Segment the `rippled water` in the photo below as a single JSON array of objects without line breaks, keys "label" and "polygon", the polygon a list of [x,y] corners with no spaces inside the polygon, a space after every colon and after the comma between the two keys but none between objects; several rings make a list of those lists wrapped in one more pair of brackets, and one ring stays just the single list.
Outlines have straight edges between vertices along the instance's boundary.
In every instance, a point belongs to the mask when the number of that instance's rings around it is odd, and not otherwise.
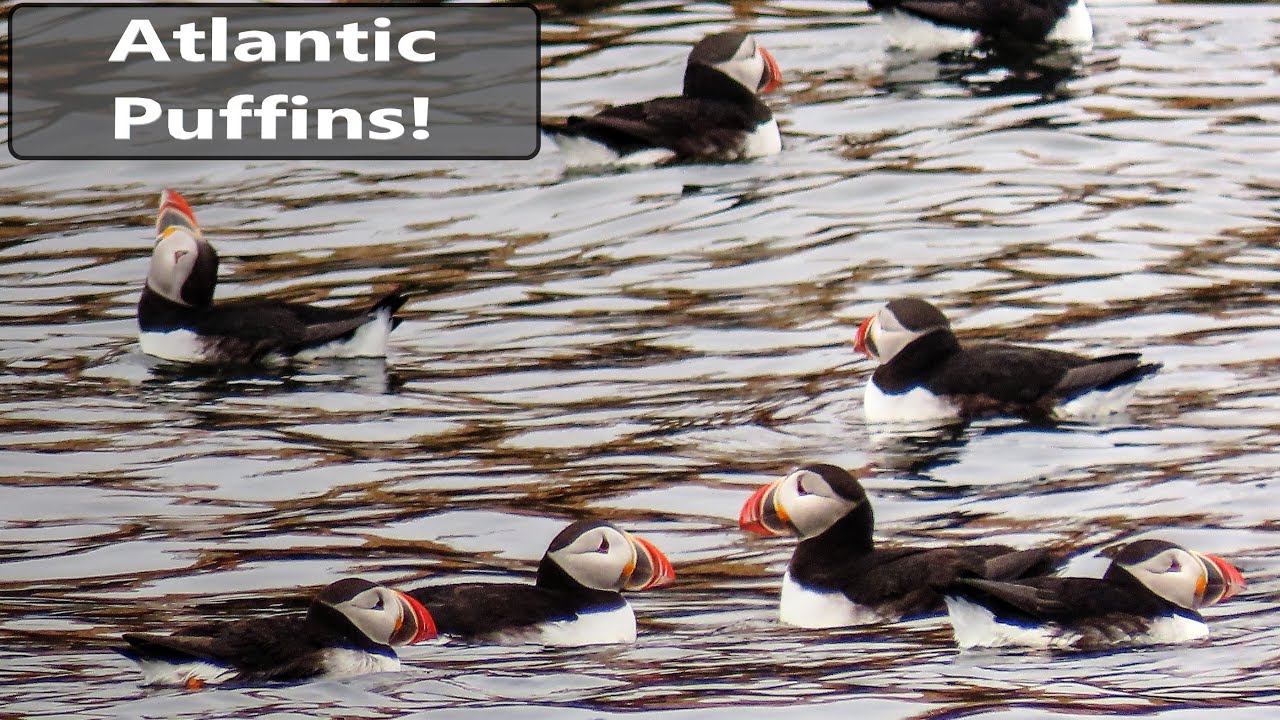
[{"label": "rippled water", "polygon": [[[831,1],[721,4],[633,3],[588,18],[545,20],[543,111],[555,115],[672,91],[690,41],[727,25],[756,30],[783,66],[788,85],[772,100],[786,132],[783,155],[753,164],[565,177],[552,146],[531,162],[0,162],[0,362],[0,681],[3,715],[97,717],[408,716],[596,717],[632,711],[709,720],[774,705],[797,717],[1012,717],[1113,713],[1271,718],[1278,701],[1276,465],[1280,446],[1279,78],[1280,6],[1095,4],[1098,45],[1077,71],[891,63],[862,4]],[[1020,545],[1051,542],[1091,551],[1117,540],[1155,534],[1230,558],[1252,583],[1244,595],[1209,611],[1213,636],[1201,645],[1083,656],[956,653],[942,620],[827,633],[784,629],[774,621],[777,584],[793,543],[744,537],[734,520],[749,491],[801,461],[882,466],[869,482],[882,536],[940,542],[995,536]],[[574,650],[448,646],[410,648],[405,673],[297,685],[187,692],[141,688],[132,665],[107,649],[120,632],[300,608],[303,594],[344,574],[408,585],[443,577],[528,577],[549,538],[570,518],[607,517],[654,540],[677,565],[676,586],[633,596],[642,635],[635,647]],[[1166,368],[1143,386],[1129,416],[1101,425],[1049,429],[985,422],[946,442],[884,444],[861,425],[861,386],[871,368],[850,347],[857,322],[887,299],[909,293],[937,299],[967,337],[1003,337],[1080,351],[1139,349]],[[221,296],[266,293],[311,300],[356,297],[403,284],[413,295],[388,363],[350,362],[240,375],[193,373],[147,360],[135,348],[134,304],[146,270],[156,194],[167,185],[185,192],[224,259]]]}]

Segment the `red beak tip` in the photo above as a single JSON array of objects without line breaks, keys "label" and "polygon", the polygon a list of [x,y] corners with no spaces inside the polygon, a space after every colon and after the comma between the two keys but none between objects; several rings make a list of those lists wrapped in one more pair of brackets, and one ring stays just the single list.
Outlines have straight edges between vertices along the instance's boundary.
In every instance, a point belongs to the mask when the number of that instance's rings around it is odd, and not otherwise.
[{"label": "red beak tip", "polygon": [[1222,596],[1217,601],[1226,600],[1236,595],[1241,591],[1247,588],[1247,582],[1241,572],[1232,564],[1214,555],[1206,555],[1221,574],[1225,585]]},{"label": "red beak tip", "polygon": [[651,588],[668,586],[674,583],[676,579],[675,571],[669,562],[664,562],[661,568],[658,572],[655,577],[647,587]]},{"label": "red beak tip", "polygon": [[668,558],[652,543],[637,536],[632,536],[639,546],[638,550],[642,550],[648,557],[652,569],[649,579],[637,589],[642,590],[669,585],[675,581],[675,572]]},{"label": "red beak tip", "polygon": [[764,508],[767,496],[776,483],[770,483],[755,491],[743,506],[739,516],[739,527],[743,530],[761,536],[773,536],[779,534],[764,524]]},{"label": "red beak tip", "polygon": [[417,626],[417,631],[413,638],[409,640],[407,644],[413,644],[436,638],[438,634],[438,630],[432,616],[425,606],[408,594],[400,593],[401,597],[411,610]]},{"label": "red beak tip", "polygon": [[860,325],[857,332],[854,345],[855,351],[870,358],[872,357],[867,348],[866,339],[869,329],[870,324],[874,318],[874,315],[863,321]]},{"label": "red beak tip", "polygon": [[760,46],[759,51],[765,63],[767,76],[767,80],[763,87],[758,91],[762,94],[773,92],[782,86],[783,80],[780,69],[772,54],[766,49]]},{"label": "red beak tip", "polygon": [[166,207],[174,207],[184,214],[191,218],[194,223],[195,218],[193,210],[183,196],[175,190],[169,189],[164,189],[161,194],[159,208],[162,213]]}]

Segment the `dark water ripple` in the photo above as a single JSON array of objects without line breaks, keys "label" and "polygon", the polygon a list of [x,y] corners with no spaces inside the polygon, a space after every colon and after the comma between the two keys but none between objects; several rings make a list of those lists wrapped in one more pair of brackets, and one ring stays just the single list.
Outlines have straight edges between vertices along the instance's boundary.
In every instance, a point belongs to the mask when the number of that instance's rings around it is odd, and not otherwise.
[{"label": "dark water ripple", "polygon": [[[544,111],[554,115],[671,91],[690,40],[726,25],[757,30],[782,63],[788,83],[776,105],[787,137],[784,155],[749,165],[660,169],[619,176],[563,175],[553,148],[528,163],[217,162],[0,163],[0,432],[0,672],[6,713],[28,717],[472,717],[595,717],[626,712],[710,720],[752,709],[806,717],[1018,718],[1110,714],[1269,719],[1277,698],[1275,486],[1280,420],[1280,252],[1277,47],[1280,13],[1272,4],[1097,5],[1098,45],[1079,69],[890,62],[872,18],[840,1],[715,4],[632,3],[599,16],[545,22]],[[1248,593],[1210,611],[1213,637],[1202,645],[1083,656],[956,653],[940,620],[818,634],[779,627],[773,618],[776,589],[791,543],[743,537],[735,516],[750,489],[808,459],[883,468],[870,482],[882,535],[934,542],[1000,537],[1017,544],[1058,543],[1091,551],[1134,536],[1159,535],[1231,558],[1251,581]],[[106,650],[120,632],[297,609],[307,591],[348,573],[404,585],[442,577],[528,577],[546,542],[565,521],[586,515],[613,519],[652,538],[678,565],[678,585],[634,598],[642,635],[635,647],[578,650],[435,646],[408,649],[406,672],[341,681],[192,693],[140,688],[130,664]],[[929,442],[871,437],[861,423],[861,386],[869,369],[850,349],[855,323],[886,299],[908,293],[937,298],[969,337],[1005,337],[1071,349],[1139,349],[1166,367],[1144,386],[1129,415],[1101,425],[1049,429],[990,422]],[[137,354],[132,311],[145,270],[156,191],[166,185],[184,190],[223,256],[222,292],[341,302],[403,284],[412,296],[389,363],[343,362],[272,372],[201,374],[157,364]]]}]

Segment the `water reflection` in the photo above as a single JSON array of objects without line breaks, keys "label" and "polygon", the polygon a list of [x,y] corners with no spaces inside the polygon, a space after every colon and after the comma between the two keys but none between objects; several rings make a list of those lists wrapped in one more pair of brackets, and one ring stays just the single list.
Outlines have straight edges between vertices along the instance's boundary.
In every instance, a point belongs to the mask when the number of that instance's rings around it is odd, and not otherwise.
[{"label": "water reflection", "polygon": [[1039,102],[1050,102],[1067,99],[1074,96],[1068,84],[1091,71],[1084,58],[1075,52],[1065,48],[1049,54],[996,55],[954,54],[939,58],[907,52],[891,52],[886,63],[883,77],[877,85],[881,90],[911,97],[936,96],[940,89],[952,86],[968,97],[997,97],[1021,95],[1031,96]]},{"label": "water reflection", "polygon": [[888,427],[874,428],[869,431],[874,450],[871,455],[873,464],[878,468],[895,472],[902,475],[928,476],[930,470],[958,462],[965,444],[967,433],[963,423],[915,431]]},{"label": "water reflection", "polygon": [[[5,163],[0,166],[0,308],[4,322],[0,463],[0,631],[11,714],[96,717],[318,715],[410,716],[434,712],[586,717],[667,710],[704,715],[782,706],[801,715],[1018,717],[1018,713],[1236,713],[1278,701],[1269,673],[1278,657],[1274,515],[1280,314],[1275,310],[1276,248],[1273,38],[1280,16],[1269,4],[1104,6],[1095,13],[1099,45],[1075,74],[940,65],[929,80],[893,79],[874,21],[842,2],[729,6],[630,3],[603,14],[545,22],[543,112],[554,115],[666,92],[693,39],[735,23],[762,35],[785,68],[788,95],[772,106],[785,127],[783,154],[758,163],[567,177],[552,150],[527,163]],[[956,653],[941,623],[804,634],[776,625],[776,596],[789,542],[746,544],[734,521],[749,491],[799,464],[818,461],[882,468],[868,483],[883,536],[937,544],[985,539],[1090,550],[1149,533],[1222,555],[1242,569],[1251,590],[1208,613],[1213,634],[1206,644],[1077,658]],[[490,648],[422,648],[406,654],[406,673],[333,683],[188,695],[144,692],[107,646],[122,631],[297,607],[298,598],[344,574],[402,585],[460,577],[518,576],[536,561],[548,529],[582,517],[605,517],[651,538],[675,563],[679,583],[633,601],[642,626],[636,647],[588,653]],[[853,320],[904,294],[945,299],[964,334],[1074,350],[1137,349],[1166,367],[1142,386],[1128,417],[1101,425],[1048,427],[980,423],[943,437],[875,439],[862,424],[861,391],[870,367],[852,356]],[[226,293],[318,299],[392,282],[415,289],[386,365],[299,366],[262,374],[195,376],[140,358],[133,312],[145,270],[157,188],[191,188],[207,231],[224,254]]]}]

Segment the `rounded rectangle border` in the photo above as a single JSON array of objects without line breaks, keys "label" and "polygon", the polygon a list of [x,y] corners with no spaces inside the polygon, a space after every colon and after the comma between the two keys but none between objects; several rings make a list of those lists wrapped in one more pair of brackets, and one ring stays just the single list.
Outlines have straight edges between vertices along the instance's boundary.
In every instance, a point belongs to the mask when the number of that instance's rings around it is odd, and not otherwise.
[{"label": "rounded rectangle border", "polygon": [[246,159],[530,159],[540,150],[540,16],[527,4],[444,5],[432,4],[276,5],[139,3],[68,4],[22,3],[10,8],[8,150],[17,159],[173,159],[177,160]]}]

